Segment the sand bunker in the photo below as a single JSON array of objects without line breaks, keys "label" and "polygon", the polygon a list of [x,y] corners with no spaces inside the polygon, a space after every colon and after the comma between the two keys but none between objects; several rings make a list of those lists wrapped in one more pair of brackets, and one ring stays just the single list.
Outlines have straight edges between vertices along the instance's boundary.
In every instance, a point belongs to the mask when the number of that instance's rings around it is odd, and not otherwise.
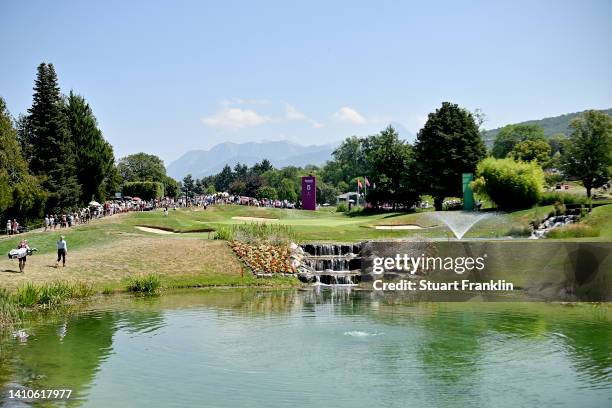
[{"label": "sand bunker", "polygon": [[422,229],[422,227],[417,225],[405,224],[407,225],[379,225],[375,226],[375,229],[382,230],[417,230]]},{"label": "sand bunker", "polygon": [[142,231],[151,233],[160,234],[174,234],[174,232],[157,228],[139,226],[134,227]]},{"label": "sand bunker", "polygon": [[277,221],[280,219],[274,218],[252,217],[246,216],[235,216],[231,218],[235,220],[254,221],[258,221],[262,222],[271,221]]}]

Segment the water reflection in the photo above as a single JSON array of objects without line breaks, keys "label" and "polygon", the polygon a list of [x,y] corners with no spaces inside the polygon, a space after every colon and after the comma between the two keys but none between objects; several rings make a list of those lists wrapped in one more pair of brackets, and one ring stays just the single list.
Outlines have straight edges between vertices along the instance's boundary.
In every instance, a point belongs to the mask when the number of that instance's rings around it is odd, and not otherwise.
[{"label": "water reflection", "polygon": [[[530,303],[417,303],[348,288],[324,289],[303,291],[227,290],[187,291],[155,298],[114,297],[100,302],[81,314],[56,317],[46,322],[34,322],[21,328],[28,334],[26,341],[6,335],[0,343],[0,388],[23,386],[34,389],[71,388],[78,397],[68,405],[119,406],[128,397],[134,406],[198,405],[204,392],[212,405],[323,406],[332,393],[335,406],[391,405],[404,406],[406,389],[419,406],[506,405],[511,401],[541,404],[596,405],[609,399],[612,388],[612,309],[607,305],[569,305]],[[175,396],[159,395],[159,388],[172,385],[178,390]],[[12,406],[3,391],[0,406]]]}]

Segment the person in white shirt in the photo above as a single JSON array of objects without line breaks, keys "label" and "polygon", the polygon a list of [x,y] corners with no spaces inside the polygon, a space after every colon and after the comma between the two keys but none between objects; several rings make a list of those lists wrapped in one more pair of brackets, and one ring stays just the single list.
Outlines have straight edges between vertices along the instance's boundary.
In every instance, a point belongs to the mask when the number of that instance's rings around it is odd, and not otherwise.
[{"label": "person in white shirt", "polygon": [[66,261],[67,247],[67,243],[64,236],[60,236],[60,240],[57,241],[57,254],[58,256],[55,267],[57,268],[59,265],[61,259],[63,263],[63,267],[65,267]]}]

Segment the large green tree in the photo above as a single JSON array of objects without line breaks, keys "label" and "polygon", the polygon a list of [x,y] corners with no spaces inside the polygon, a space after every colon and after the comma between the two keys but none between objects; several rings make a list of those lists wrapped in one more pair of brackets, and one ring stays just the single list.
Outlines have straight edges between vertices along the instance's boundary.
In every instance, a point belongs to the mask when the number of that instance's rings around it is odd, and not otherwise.
[{"label": "large green tree", "polygon": [[486,151],[476,123],[471,113],[455,104],[443,102],[441,108],[430,114],[424,127],[419,131],[414,149],[415,157],[415,170],[422,192],[433,195],[435,208],[441,211],[444,198],[450,196],[457,197],[462,194],[462,173],[473,173],[478,162],[485,157]]},{"label": "large green tree", "polygon": [[30,174],[27,163],[22,155],[21,147],[17,138],[17,133],[13,126],[11,117],[7,109],[4,99],[0,97],[0,213],[3,217],[2,222],[7,218],[17,218],[21,221],[40,217],[44,202],[45,194],[41,189],[37,179]]},{"label": "large green tree", "polygon": [[367,137],[363,142],[363,152],[366,165],[366,171],[362,176],[370,175],[370,179],[377,187],[368,191],[366,199],[370,204],[381,205],[386,203],[394,205],[401,204],[410,207],[418,198],[418,194],[415,186],[410,179],[413,156],[412,147],[407,143],[399,138],[399,134],[391,125],[378,134]]},{"label": "large green tree", "polygon": [[234,180],[234,175],[230,166],[229,165],[225,165],[220,173],[215,176],[214,185],[216,191],[223,192],[228,191],[229,186]]},{"label": "large green tree", "polygon": [[589,198],[593,189],[601,186],[610,178],[612,162],[612,118],[605,113],[593,110],[586,112],[580,117],[573,120],[570,125],[572,132],[566,145],[563,160],[564,169],[567,175],[573,176],[581,180]]},{"label": "large green tree", "polygon": [[67,124],[56,74],[53,64],[41,63],[37,69],[37,77],[35,82],[32,107],[28,110],[27,127],[22,137],[29,166],[34,175],[38,176],[42,182],[43,187],[48,193],[47,207],[55,210],[68,209],[77,205],[81,196],[81,189],[77,179],[77,175],[75,163],[75,148]]},{"label": "large green tree", "polygon": [[189,174],[183,178],[182,185],[182,191],[183,193],[188,195],[189,196],[194,196],[196,184],[191,174]]},{"label": "large green tree", "polygon": [[140,152],[140,153],[132,154],[120,159],[117,166],[119,172],[122,178],[125,182],[146,181],[161,182],[163,183],[166,179],[166,170],[163,161],[157,156]]},{"label": "large green tree", "polygon": [[332,160],[328,161],[322,170],[321,175],[326,182],[336,185],[342,181],[348,183],[356,177],[363,177],[367,170],[367,165],[363,150],[363,139],[356,136],[352,136],[344,140],[332,154]]},{"label": "large green tree", "polygon": [[521,161],[528,162],[535,161],[542,165],[550,161],[551,146],[544,140],[526,140],[516,144],[508,155],[508,157]]},{"label": "large green tree", "polygon": [[106,200],[108,184],[114,183],[115,171],[115,160],[112,147],[104,138],[101,131],[98,127],[97,121],[90,106],[82,96],[76,94],[71,91],[64,104],[64,109],[68,122],[68,126],[76,152],[76,175],[82,190],[80,202],[86,203],[93,199]]},{"label": "large green tree", "polygon": [[513,124],[504,126],[499,132],[495,138],[492,150],[493,156],[497,158],[505,158],[514,148],[518,143],[526,141],[546,141],[543,128],[534,124]]},{"label": "large green tree", "polygon": [[180,188],[178,182],[174,179],[170,177],[166,177],[163,183],[165,191],[164,192],[165,196],[168,197],[174,198],[178,197],[180,192]]}]

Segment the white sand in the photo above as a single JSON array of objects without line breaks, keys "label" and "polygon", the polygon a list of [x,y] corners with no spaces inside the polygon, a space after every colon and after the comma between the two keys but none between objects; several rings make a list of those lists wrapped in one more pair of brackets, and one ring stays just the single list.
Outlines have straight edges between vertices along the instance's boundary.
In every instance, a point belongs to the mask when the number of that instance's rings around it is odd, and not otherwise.
[{"label": "white sand", "polygon": [[231,218],[236,220],[253,221],[260,221],[264,222],[269,221],[277,221],[280,219],[274,218],[252,217],[244,216],[235,216]]},{"label": "white sand", "polygon": [[374,227],[376,228],[374,229],[383,230],[418,230],[423,228],[417,225],[378,225]]},{"label": "white sand", "polygon": [[145,227],[139,226],[134,227],[142,231],[151,233],[160,234],[174,234],[174,232],[156,228]]}]

